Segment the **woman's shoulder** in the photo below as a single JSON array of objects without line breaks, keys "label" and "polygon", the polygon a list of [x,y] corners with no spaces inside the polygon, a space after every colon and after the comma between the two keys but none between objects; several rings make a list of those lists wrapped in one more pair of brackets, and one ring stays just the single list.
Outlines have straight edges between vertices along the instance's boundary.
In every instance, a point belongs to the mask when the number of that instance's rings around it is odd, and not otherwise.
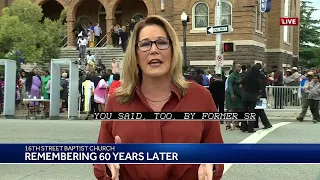
[{"label": "woman's shoulder", "polygon": [[205,87],[193,81],[192,82],[191,81],[187,90],[187,94],[190,94],[190,96],[194,96],[198,98],[199,96],[201,97],[205,96],[210,95],[210,94],[209,90]]}]

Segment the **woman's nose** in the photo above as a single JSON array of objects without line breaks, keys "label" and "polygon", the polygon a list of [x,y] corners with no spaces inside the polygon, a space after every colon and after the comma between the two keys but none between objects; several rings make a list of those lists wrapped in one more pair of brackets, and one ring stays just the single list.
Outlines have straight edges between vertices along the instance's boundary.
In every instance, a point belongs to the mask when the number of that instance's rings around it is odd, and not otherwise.
[{"label": "woman's nose", "polygon": [[150,52],[151,51],[158,51],[158,49],[156,45],[156,43],[152,43],[151,46]]}]

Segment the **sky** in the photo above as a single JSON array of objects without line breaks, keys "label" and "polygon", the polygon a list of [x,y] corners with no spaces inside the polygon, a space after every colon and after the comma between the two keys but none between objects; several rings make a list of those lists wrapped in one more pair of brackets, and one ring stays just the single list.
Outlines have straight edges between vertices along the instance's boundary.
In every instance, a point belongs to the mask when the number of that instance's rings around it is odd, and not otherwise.
[{"label": "sky", "polygon": [[314,19],[320,19],[320,0],[310,0],[308,1],[312,2],[312,6],[316,8],[317,10],[318,8],[318,10],[314,12],[312,16],[313,16]]}]

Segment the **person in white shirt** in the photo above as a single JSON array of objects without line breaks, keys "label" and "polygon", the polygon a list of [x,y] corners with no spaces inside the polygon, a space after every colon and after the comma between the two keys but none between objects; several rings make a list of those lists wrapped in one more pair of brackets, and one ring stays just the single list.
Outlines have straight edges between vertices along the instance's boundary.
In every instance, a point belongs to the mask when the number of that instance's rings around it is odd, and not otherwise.
[{"label": "person in white shirt", "polygon": [[87,69],[90,73],[91,72],[93,71],[95,67],[94,68],[95,64],[95,59],[94,54],[93,56],[89,50],[87,53],[86,59]]},{"label": "person in white shirt", "polygon": [[88,43],[87,39],[82,36],[80,36],[82,37],[78,39],[79,51],[79,58],[83,60],[85,57],[86,48]]},{"label": "person in white shirt", "polygon": [[99,27],[99,23],[97,23],[97,24],[94,28],[95,43],[96,46],[99,46],[99,44],[98,44],[100,40],[102,35],[102,31],[100,25]]},{"label": "person in white shirt", "polygon": [[210,81],[212,77],[210,70],[206,70],[205,72],[207,77],[209,80]]}]

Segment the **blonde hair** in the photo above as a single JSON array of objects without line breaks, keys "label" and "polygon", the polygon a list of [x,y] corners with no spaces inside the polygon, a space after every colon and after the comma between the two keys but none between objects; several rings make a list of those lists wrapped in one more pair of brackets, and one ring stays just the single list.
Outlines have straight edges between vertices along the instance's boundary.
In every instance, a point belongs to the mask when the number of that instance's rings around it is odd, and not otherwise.
[{"label": "blonde hair", "polygon": [[172,55],[172,59],[170,71],[171,76],[171,80],[177,88],[179,93],[183,96],[186,94],[186,90],[190,84],[185,79],[182,71],[183,61],[181,47],[176,33],[173,28],[166,19],[156,15],[151,15],[153,16],[149,16],[144,20],[139,22],[136,26],[129,40],[123,62],[122,79],[122,85],[116,89],[116,94],[117,100],[120,104],[129,103],[132,101],[132,96],[136,86],[141,79],[141,70],[138,66],[138,63],[136,49],[136,44],[138,40],[139,34],[144,27],[151,25],[157,25],[163,28],[166,32],[171,41]]}]

